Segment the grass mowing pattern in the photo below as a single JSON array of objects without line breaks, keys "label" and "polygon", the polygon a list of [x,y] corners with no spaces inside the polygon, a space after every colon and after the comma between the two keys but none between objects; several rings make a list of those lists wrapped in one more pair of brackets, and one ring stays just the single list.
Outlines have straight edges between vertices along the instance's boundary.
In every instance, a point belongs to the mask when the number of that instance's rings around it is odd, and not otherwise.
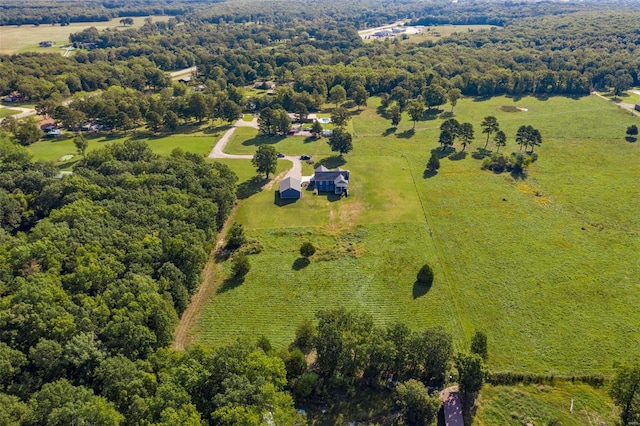
[{"label": "grass mowing pattern", "polygon": [[[352,170],[351,197],[342,199],[308,193],[293,204],[275,205],[277,185],[254,193],[239,203],[237,217],[250,237],[260,241],[265,250],[249,257],[253,268],[242,285],[219,292],[203,311],[193,332],[199,342],[214,346],[245,336],[267,335],[277,346],[288,344],[299,321],[321,308],[340,305],[363,308],[373,313],[379,323],[401,320],[416,329],[440,324],[453,334],[458,348],[464,348],[476,328],[488,333],[491,369],[564,374],[611,373],[613,361],[637,357],[640,322],[634,305],[640,296],[639,282],[640,220],[634,210],[640,195],[639,144],[624,142],[627,125],[640,123],[638,118],[595,96],[576,99],[555,97],[547,100],[495,98],[488,100],[461,99],[454,111],[458,121],[474,123],[477,138],[467,150],[469,156],[458,161],[443,157],[438,175],[423,178],[424,166],[436,144],[441,119],[428,112],[411,133],[412,122],[405,116],[397,130],[377,114],[378,98],[369,99],[369,107],[355,113],[348,129],[354,133],[354,149],[342,167]],[[480,170],[480,161],[470,155],[485,142],[478,123],[487,115],[495,115],[508,136],[507,153],[518,150],[512,139],[519,125],[530,124],[542,131],[543,143],[525,181]],[[277,150],[291,155],[312,154],[316,161],[331,154],[325,141],[307,142],[301,137],[261,140],[254,129],[238,128],[227,152],[252,154],[260,143],[273,143]],[[436,281],[429,291],[414,298],[413,287],[416,272],[426,259],[436,268]],[[309,240],[321,248],[308,267],[296,264],[299,246]],[[229,166],[240,171],[245,183],[253,174],[248,161],[228,161]],[[305,164],[304,175],[312,170]],[[339,157],[330,160],[338,166]]]},{"label": "grass mowing pattern", "polygon": [[[598,389],[582,384],[558,383],[553,386],[544,386],[539,388],[535,385],[497,386],[484,385],[478,401],[478,410],[474,419],[474,425],[482,426],[501,425],[523,425],[529,422],[536,425],[549,424],[549,420],[555,420],[559,424],[566,426],[601,425],[614,425],[618,419],[618,409],[614,406],[606,393],[606,389]],[[573,413],[569,412],[572,398],[574,402]]]}]

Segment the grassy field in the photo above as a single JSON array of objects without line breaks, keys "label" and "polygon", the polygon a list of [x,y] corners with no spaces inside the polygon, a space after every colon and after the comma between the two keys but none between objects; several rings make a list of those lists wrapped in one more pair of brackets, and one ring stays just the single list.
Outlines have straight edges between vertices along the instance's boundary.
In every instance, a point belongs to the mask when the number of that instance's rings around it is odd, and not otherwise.
[{"label": "grassy field", "polygon": [[[65,53],[60,47],[69,43],[69,35],[91,27],[95,27],[100,31],[104,30],[108,28],[115,29],[119,29],[130,28],[121,25],[119,21],[123,18],[119,17],[109,21],[80,23],[72,23],[68,26],[52,25],[46,25],[34,26],[30,25],[16,26],[0,26],[0,54],[10,54],[31,51],[47,53]],[[54,42],[54,46],[47,48],[42,48],[38,47],[38,43],[45,40]],[[134,17],[134,28],[142,26],[146,17]],[[153,21],[166,21],[171,17],[167,16],[152,16]]]},{"label": "grassy field", "polygon": [[14,109],[13,109],[5,107],[1,108],[0,109],[0,118],[4,118],[18,114],[22,111]]},{"label": "grassy field", "polygon": [[[122,142],[131,138],[146,141],[156,154],[167,155],[176,147],[180,147],[185,151],[205,155],[209,153],[215,143],[228,127],[224,125],[199,128],[195,126],[186,128],[181,132],[169,135],[154,135],[144,132],[125,134],[118,133],[110,134],[86,134],[89,144],[87,152],[114,142]],[[69,154],[76,154],[76,149],[73,143],[73,138],[69,136],[64,138],[44,139],[31,145],[29,148],[36,160],[54,161],[61,169],[70,169],[82,156],[76,155],[73,159],[62,162],[60,158]]]},{"label": "grassy field", "polygon": [[[440,324],[453,334],[458,349],[466,347],[475,328],[488,333],[492,369],[572,374],[611,373],[613,361],[636,358],[640,324],[634,303],[640,297],[638,252],[640,248],[640,219],[635,211],[640,194],[640,145],[624,141],[626,126],[640,123],[638,118],[595,96],[580,98],[461,100],[454,112],[457,119],[475,124],[477,139],[467,150],[469,155],[463,159],[442,158],[440,172],[434,177],[423,177],[425,164],[436,144],[441,118],[428,113],[411,133],[412,123],[405,117],[396,132],[376,113],[377,99],[353,118],[354,148],[341,166],[351,170],[350,198],[340,199],[306,192],[301,200],[286,205],[276,198],[277,184],[240,201],[237,216],[249,236],[264,245],[264,252],[251,256],[252,269],[242,286],[223,288],[204,309],[193,332],[198,341],[215,346],[242,336],[267,335],[278,347],[289,342],[299,321],[322,308],[339,305],[360,307],[373,313],[379,324],[402,320],[415,329]],[[478,124],[486,115],[495,115],[510,139],[504,152],[517,150],[513,141],[516,128],[525,123],[537,127],[544,136],[539,158],[524,180],[480,170],[481,161],[470,156],[476,147],[484,145]],[[325,158],[331,167],[341,164],[340,158],[331,156],[325,141],[306,142],[300,136],[265,140],[250,129],[238,129],[227,152],[253,154],[257,144],[270,143],[285,154],[313,154],[316,161]],[[436,283],[425,295],[413,287],[416,272],[426,260],[436,268]],[[298,260],[298,249],[303,241],[313,241],[320,249],[308,267]]]},{"label": "grassy field", "polygon": [[[584,384],[559,383],[554,386],[521,385],[517,386],[494,386],[486,385],[481,392],[478,402],[478,410],[474,418],[473,425],[481,426],[502,425],[523,425],[529,423],[536,425],[551,424],[550,420],[565,426],[602,425],[614,425],[618,419],[618,410],[611,402],[604,389],[596,389]],[[573,401],[573,412],[571,412],[571,401]]]}]

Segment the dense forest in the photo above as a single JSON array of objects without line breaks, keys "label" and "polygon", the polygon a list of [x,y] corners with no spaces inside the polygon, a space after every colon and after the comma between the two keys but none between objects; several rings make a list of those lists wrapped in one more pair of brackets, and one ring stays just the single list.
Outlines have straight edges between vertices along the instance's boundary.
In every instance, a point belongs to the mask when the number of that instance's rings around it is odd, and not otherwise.
[{"label": "dense forest", "polygon": [[[473,394],[486,376],[498,384],[521,379],[485,374],[486,336],[473,336],[476,346],[455,354],[451,336],[440,328],[411,331],[401,323],[377,328],[369,315],[339,309],[317,313],[315,322],[301,324],[289,348],[273,348],[265,337],[214,349],[195,346],[182,353],[168,350],[177,321],[199,284],[201,272],[236,200],[237,177],[228,167],[176,149],[168,158],[155,155],[143,142],[131,140],[86,153],[70,175],[62,177],[52,164],[33,161],[23,147],[38,139],[20,136],[25,125],[6,118],[0,129],[0,392],[0,424],[53,425],[93,423],[102,425],[305,424],[305,419],[294,407],[313,406],[370,391],[396,395],[396,424],[429,424],[441,404],[426,391],[441,388],[454,369],[465,393]],[[152,133],[174,131],[180,124],[213,119],[232,122],[244,111],[290,111],[305,115],[342,95],[359,105],[369,96],[381,96],[384,105],[408,111],[413,104],[432,109],[457,97],[584,95],[597,88],[620,92],[640,83],[639,29],[640,8],[632,1],[542,2],[358,1],[354,2],[146,1],[44,2],[11,0],[0,5],[0,24],[57,24],[106,20],[119,16],[173,15],[166,23],[147,20],[141,27],[98,32],[94,27],[71,35],[69,42],[78,47],[71,57],[30,53],[0,56],[0,94],[20,93],[42,115],[77,133],[89,124],[100,123],[100,130],[125,132],[145,125]],[[493,28],[457,33],[437,40],[403,43],[399,38],[366,43],[356,31],[400,19],[416,25],[487,24]],[[267,79],[279,83],[272,94],[245,97],[242,87]],[[194,66],[198,68],[189,84],[173,82],[165,72]],[[582,378],[602,384],[602,377]]]}]

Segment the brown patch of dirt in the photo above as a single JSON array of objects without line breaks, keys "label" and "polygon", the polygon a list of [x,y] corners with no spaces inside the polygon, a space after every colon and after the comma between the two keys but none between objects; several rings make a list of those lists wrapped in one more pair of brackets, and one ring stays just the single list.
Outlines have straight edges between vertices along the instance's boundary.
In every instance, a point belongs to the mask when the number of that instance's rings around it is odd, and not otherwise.
[{"label": "brown patch of dirt", "polygon": [[341,221],[349,225],[356,225],[356,220],[360,215],[364,208],[364,203],[360,200],[356,200],[344,205],[341,211]]}]

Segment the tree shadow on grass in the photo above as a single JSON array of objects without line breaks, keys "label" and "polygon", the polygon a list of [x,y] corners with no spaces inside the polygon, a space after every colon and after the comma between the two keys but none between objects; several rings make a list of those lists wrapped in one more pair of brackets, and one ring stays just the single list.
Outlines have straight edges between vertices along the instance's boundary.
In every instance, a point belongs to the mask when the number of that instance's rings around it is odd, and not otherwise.
[{"label": "tree shadow on grass", "polygon": [[376,111],[382,118],[389,119],[391,118],[391,115],[389,111],[381,106],[380,106],[378,107],[377,107]]},{"label": "tree shadow on grass", "polygon": [[438,159],[442,159],[447,157],[455,152],[455,148],[451,147],[447,147],[443,149],[441,148],[435,148],[431,150],[431,154],[435,155]]},{"label": "tree shadow on grass", "polygon": [[232,290],[237,287],[244,283],[244,277],[231,276],[224,280],[221,286],[218,288],[217,293],[219,294]]},{"label": "tree shadow on grass", "polygon": [[475,152],[474,151],[471,155],[473,159],[481,160],[492,155],[492,151],[489,150],[484,148],[478,147]]},{"label": "tree shadow on grass", "polygon": [[213,125],[209,126],[206,127],[203,131],[204,134],[211,134],[223,132],[227,131],[232,126],[229,124],[224,124],[226,125],[217,126]]},{"label": "tree shadow on grass", "polygon": [[280,195],[280,191],[275,191],[274,196],[274,204],[278,206],[279,207],[281,207],[295,203],[298,200],[294,198],[281,198]]},{"label": "tree shadow on grass", "polygon": [[285,136],[268,136],[260,135],[253,138],[243,141],[242,144],[244,146],[256,146],[270,144],[276,144],[281,141],[285,139]]},{"label": "tree shadow on grass", "polygon": [[462,151],[451,154],[448,158],[452,161],[457,161],[465,159],[467,156],[467,152],[465,151]]},{"label": "tree shadow on grass", "polygon": [[425,295],[429,292],[432,286],[432,284],[428,284],[428,285],[418,282],[420,281],[415,281],[413,287],[413,299],[416,299]]},{"label": "tree shadow on grass", "polygon": [[635,143],[637,141],[637,137],[627,136],[626,135],[625,140],[630,143]]},{"label": "tree shadow on grass", "polygon": [[426,179],[431,178],[437,175],[438,173],[437,171],[433,171],[425,170],[423,174],[423,178]]},{"label": "tree shadow on grass", "polygon": [[396,134],[396,137],[399,138],[404,139],[408,139],[414,136],[415,132],[415,129],[412,128]]},{"label": "tree shadow on grass", "polygon": [[309,259],[302,257],[300,257],[295,260],[292,266],[292,270],[298,271],[307,267],[310,263]]},{"label": "tree shadow on grass", "polygon": [[428,109],[423,113],[422,120],[428,121],[437,119],[440,114],[443,113],[443,109],[433,108],[432,109]]},{"label": "tree shadow on grass", "polygon": [[260,176],[255,176],[244,182],[238,185],[236,194],[238,199],[243,200],[249,198],[249,197],[262,191],[262,186],[268,181]]},{"label": "tree shadow on grass", "polygon": [[329,169],[337,168],[347,163],[343,156],[339,155],[334,155],[329,157],[322,159],[314,164],[314,169],[321,165]]},{"label": "tree shadow on grass", "polygon": [[396,132],[397,128],[395,127],[389,127],[391,128],[387,128],[382,134],[382,136],[386,137]]}]

